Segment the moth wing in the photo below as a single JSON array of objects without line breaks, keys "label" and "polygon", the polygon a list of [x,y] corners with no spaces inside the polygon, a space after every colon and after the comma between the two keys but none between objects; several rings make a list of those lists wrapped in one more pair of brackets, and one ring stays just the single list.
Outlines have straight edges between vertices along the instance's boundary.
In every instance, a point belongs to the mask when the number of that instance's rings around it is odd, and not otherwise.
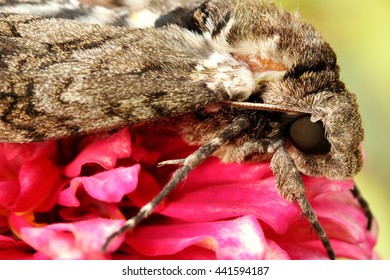
[{"label": "moth wing", "polygon": [[134,29],[97,25],[62,19],[47,19],[28,15],[8,14],[0,14],[1,79],[0,114],[0,142],[19,142],[38,141],[110,129],[165,117],[177,116],[226,99],[225,89],[215,86],[211,88],[209,84],[215,74],[216,68],[209,69],[200,66],[211,54],[212,50],[206,47],[202,38],[186,31],[177,26],[170,26],[159,28]]}]

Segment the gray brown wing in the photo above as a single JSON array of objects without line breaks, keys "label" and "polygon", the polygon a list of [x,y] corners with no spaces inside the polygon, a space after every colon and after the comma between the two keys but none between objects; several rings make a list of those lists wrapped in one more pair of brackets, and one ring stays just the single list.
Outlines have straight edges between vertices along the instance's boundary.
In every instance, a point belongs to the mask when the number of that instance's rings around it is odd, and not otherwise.
[{"label": "gray brown wing", "polygon": [[155,29],[136,29],[109,27],[59,19],[47,19],[26,15],[0,14],[0,142],[21,142],[38,141],[109,129],[159,118],[176,116],[224,99],[224,92],[211,91],[206,83],[212,74],[209,69],[199,70],[199,64],[211,54],[211,50],[202,38],[174,26]]}]

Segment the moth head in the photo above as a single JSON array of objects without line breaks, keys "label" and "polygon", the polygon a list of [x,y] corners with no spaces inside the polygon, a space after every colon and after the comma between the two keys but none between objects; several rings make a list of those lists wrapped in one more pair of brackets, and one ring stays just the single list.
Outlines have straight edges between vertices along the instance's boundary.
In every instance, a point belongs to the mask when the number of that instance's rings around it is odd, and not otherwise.
[{"label": "moth head", "polygon": [[[277,83],[269,83],[269,87],[260,96],[265,97],[261,103],[243,102],[227,102],[233,107],[255,111],[259,110],[259,115],[268,119],[271,128],[268,132],[254,133],[254,137],[249,140],[250,145],[241,143],[241,147],[245,145],[251,149],[238,149],[232,154],[241,158],[231,158],[239,161],[243,159],[256,160],[264,153],[263,145],[269,141],[276,141],[276,145],[270,150],[276,151],[281,145],[285,146],[299,171],[310,176],[323,176],[333,179],[342,179],[351,178],[361,169],[362,161],[361,143],[364,136],[361,119],[358,109],[355,96],[346,90],[336,91],[321,91],[300,95],[306,91],[300,92],[297,88],[302,89],[302,83],[289,81],[287,84],[285,80]],[[257,118],[252,118],[255,123]],[[277,103],[279,99],[283,101]],[[279,112],[276,116],[274,112]]]},{"label": "moth head", "polygon": [[340,92],[320,92],[306,99],[308,101],[307,106],[313,110],[312,115],[304,115],[293,121],[289,127],[287,135],[287,148],[295,163],[299,170],[303,173],[310,176],[324,176],[334,179],[340,179],[351,178],[361,169],[362,161],[361,143],[364,135],[361,120],[356,101],[355,96],[347,91]]},{"label": "moth head", "polygon": [[364,135],[362,124],[355,95],[348,91],[339,78],[339,68],[336,62],[336,57],[333,51],[327,43],[323,42],[318,48],[308,49],[286,73],[280,80],[266,82],[265,89],[259,94],[265,104],[276,104],[283,105],[286,109],[285,114],[293,117],[285,133],[287,149],[299,170],[303,173],[310,176],[325,176],[332,179],[342,179],[351,178],[362,168],[362,158],[361,145]]}]

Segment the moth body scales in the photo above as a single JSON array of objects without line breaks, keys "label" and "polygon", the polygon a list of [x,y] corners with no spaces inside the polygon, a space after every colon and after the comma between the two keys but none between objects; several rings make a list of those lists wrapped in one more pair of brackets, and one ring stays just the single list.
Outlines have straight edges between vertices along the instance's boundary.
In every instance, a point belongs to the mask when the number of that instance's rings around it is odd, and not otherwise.
[{"label": "moth body scales", "polygon": [[[5,12],[0,13],[0,141],[19,143],[52,139],[108,130],[145,122],[170,120],[187,142],[199,145],[199,149],[185,159],[161,192],[121,229],[109,238],[104,249],[114,237],[135,226],[150,214],[159,202],[194,168],[210,155],[217,155],[224,162],[270,161],[279,193],[289,201],[297,202],[321,240],[330,258],[336,257],[329,240],[306,197],[301,174],[338,179],[352,178],[362,167],[360,144],[363,139],[363,130],[355,96],[347,90],[341,81],[335,53],[312,26],[301,21],[298,15],[285,11],[266,1],[211,0],[197,5],[191,4],[178,11],[178,6],[158,19],[155,26],[140,29],[127,27],[128,22],[122,21],[120,26],[107,26],[56,18],[50,18]],[[368,216],[368,229],[372,219]]]}]

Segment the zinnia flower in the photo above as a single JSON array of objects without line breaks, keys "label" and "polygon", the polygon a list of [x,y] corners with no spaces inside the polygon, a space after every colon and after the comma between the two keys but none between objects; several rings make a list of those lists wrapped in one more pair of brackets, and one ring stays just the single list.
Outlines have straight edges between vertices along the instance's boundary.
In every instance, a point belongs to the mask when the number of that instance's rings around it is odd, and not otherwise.
[{"label": "zinnia flower", "polygon": [[[116,133],[81,137],[40,143],[18,144],[0,144],[0,259],[328,259],[326,251],[297,206],[286,201],[276,191],[275,180],[268,163],[238,164],[224,164],[214,157],[208,159],[188,176],[157,208],[152,216],[143,222],[134,230],[114,239],[104,254],[101,249],[107,237],[155,196],[170,177],[176,166],[157,167],[157,163],[166,160],[184,158],[197,148],[188,145],[173,131],[167,128],[151,129],[145,125],[134,128],[126,128]],[[366,230],[366,217],[350,191],[353,186],[353,181],[333,181],[322,178],[304,177],[307,196],[332,243],[337,257],[356,259],[371,259],[377,257],[373,250],[377,234],[375,224],[371,231]]]}]

